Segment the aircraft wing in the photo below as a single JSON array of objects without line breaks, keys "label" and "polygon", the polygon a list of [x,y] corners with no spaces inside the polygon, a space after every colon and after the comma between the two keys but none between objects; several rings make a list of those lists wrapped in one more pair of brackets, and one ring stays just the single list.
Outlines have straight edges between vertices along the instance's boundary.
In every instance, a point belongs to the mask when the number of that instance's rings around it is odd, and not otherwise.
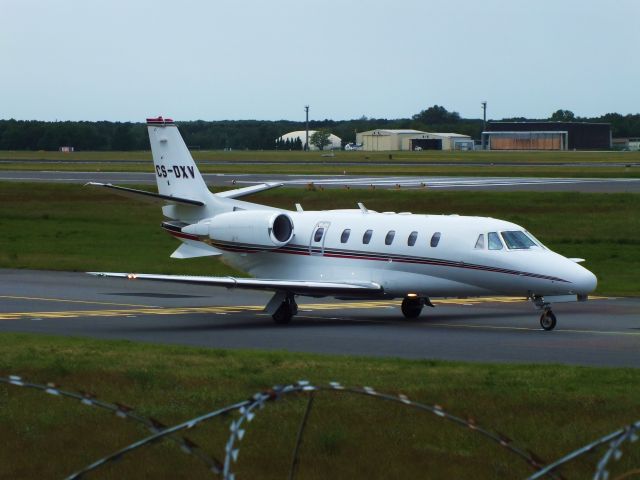
[{"label": "aircraft wing", "polygon": [[171,275],[122,273],[108,272],[87,272],[88,274],[96,276],[124,278],[132,280],[147,280],[215,286],[256,290],[279,291],[284,291],[296,294],[309,295],[323,295],[327,296],[342,295],[366,296],[384,293],[383,288],[379,284],[371,282],[334,282],[248,278],[224,277]]}]

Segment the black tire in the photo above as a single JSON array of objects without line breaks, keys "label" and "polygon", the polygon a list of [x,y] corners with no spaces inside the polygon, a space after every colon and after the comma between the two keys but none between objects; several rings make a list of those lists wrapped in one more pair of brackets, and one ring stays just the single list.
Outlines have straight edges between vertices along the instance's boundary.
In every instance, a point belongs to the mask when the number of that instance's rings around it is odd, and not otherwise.
[{"label": "black tire", "polygon": [[418,317],[422,310],[424,303],[422,299],[413,297],[415,298],[404,298],[401,305],[401,310],[405,318],[409,319],[413,319]]},{"label": "black tire", "polygon": [[289,303],[283,302],[280,306],[272,316],[273,319],[276,324],[280,324],[282,325],[290,323],[294,314],[294,313]]},{"label": "black tire", "polygon": [[543,313],[540,318],[540,324],[542,328],[546,331],[550,331],[554,329],[556,325],[556,317],[552,311],[548,310]]}]

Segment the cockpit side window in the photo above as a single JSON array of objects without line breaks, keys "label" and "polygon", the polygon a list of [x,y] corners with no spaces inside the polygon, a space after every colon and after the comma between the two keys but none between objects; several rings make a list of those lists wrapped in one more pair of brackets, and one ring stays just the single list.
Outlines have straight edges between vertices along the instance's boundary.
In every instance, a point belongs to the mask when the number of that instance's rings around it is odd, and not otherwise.
[{"label": "cockpit side window", "polygon": [[501,250],[503,249],[503,245],[500,239],[498,234],[495,232],[489,232],[488,235],[488,246],[489,250]]},{"label": "cockpit side window", "polygon": [[484,249],[484,234],[480,234],[478,237],[478,238],[475,245],[475,249]]},{"label": "cockpit side window", "polygon": [[506,231],[501,233],[503,238],[506,244],[509,249],[527,249],[537,245],[522,231]]}]

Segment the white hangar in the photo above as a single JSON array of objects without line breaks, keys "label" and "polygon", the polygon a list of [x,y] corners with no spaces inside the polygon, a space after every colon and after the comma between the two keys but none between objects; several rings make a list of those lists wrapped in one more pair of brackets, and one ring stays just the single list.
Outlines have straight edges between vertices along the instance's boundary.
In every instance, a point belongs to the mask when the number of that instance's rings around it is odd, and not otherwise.
[{"label": "white hangar", "polygon": [[403,150],[407,151],[416,150],[473,150],[474,146],[474,141],[470,136],[454,133],[440,133],[426,132],[410,129],[376,129],[356,134],[356,143],[362,144],[362,149],[368,151],[394,151]]}]

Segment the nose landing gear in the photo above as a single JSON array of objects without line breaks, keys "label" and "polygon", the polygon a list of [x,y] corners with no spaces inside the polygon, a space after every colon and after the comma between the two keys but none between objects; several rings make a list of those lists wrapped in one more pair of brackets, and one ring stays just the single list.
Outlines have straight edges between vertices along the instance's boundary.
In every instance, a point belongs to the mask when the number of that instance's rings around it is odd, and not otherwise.
[{"label": "nose landing gear", "polygon": [[543,329],[547,331],[550,331],[554,329],[556,325],[556,317],[550,308],[545,308],[540,318],[540,324]]},{"label": "nose landing gear", "polygon": [[531,299],[536,307],[542,311],[540,318],[540,324],[543,330],[548,331],[552,331],[555,327],[557,322],[555,314],[552,311],[550,302],[545,301],[544,297],[540,296],[531,296]]}]

